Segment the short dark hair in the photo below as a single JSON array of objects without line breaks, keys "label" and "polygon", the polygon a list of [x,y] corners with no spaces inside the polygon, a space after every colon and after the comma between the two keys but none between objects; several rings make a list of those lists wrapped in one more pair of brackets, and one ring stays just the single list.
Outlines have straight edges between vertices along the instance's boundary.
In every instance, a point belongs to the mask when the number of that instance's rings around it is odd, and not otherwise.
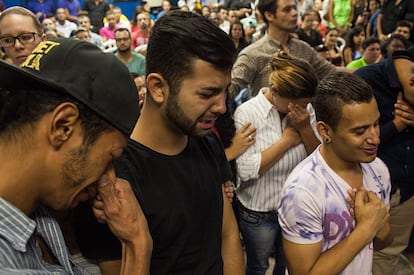
[{"label": "short dark hair", "polygon": [[78,14],[78,18],[87,18],[90,22],[90,16],[89,18],[88,12],[84,11],[82,11]]},{"label": "short dark hair", "polygon": [[330,28],[328,27],[326,30],[325,34],[325,38],[327,34],[328,35],[331,31],[335,31],[339,33],[338,29],[334,27]]},{"label": "short dark hair", "polygon": [[369,47],[369,45],[377,43],[378,44],[381,46],[381,42],[378,37],[370,37],[366,39],[365,39],[363,43],[362,41],[362,49],[364,50]]},{"label": "short dark hair", "polygon": [[406,20],[400,20],[402,21],[398,21],[396,25],[395,29],[398,27],[408,27],[411,31],[412,27],[412,23],[410,21]]},{"label": "short dark hair", "polygon": [[216,7],[217,11],[220,12],[222,11],[220,10],[224,10],[228,11],[228,9],[222,6],[220,6]]},{"label": "short dark hair", "polygon": [[374,1],[375,1],[378,6],[377,8],[379,8],[377,9],[381,8],[381,0],[369,0],[368,2],[367,9],[371,12],[373,11],[369,10],[369,2]]},{"label": "short dark hair", "polygon": [[235,57],[235,47],[228,35],[207,18],[194,13],[179,10],[175,10],[168,13],[156,21],[152,29],[147,49],[146,75],[153,73],[160,73],[172,89],[178,91],[182,81],[185,77],[192,73],[193,59],[200,59],[212,64],[215,68],[224,72],[231,70]]},{"label": "short dark hair", "polygon": [[410,44],[409,43],[405,38],[405,37],[400,34],[391,34],[390,38],[384,43],[381,46],[381,53],[385,59],[385,57],[388,57],[388,48],[391,43],[395,40],[398,40],[402,42],[404,46],[405,49],[409,48]]},{"label": "short dark hair", "polygon": [[114,15],[115,13],[114,14],[113,9],[108,10],[105,14],[105,18],[106,17],[109,15]]},{"label": "short dark hair", "polygon": [[379,38],[375,37],[370,37],[366,39],[365,39],[362,44],[362,49],[364,50],[370,46],[371,44],[375,44],[376,43],[380,45],[381,45],[381,40],[380,42]]},{"label": "short dark hair", "polygon": [[99,117],[91,110],[83,104],[76,100],[68,94],[49,90],[44,88],[31,87],[27,89],[21,88],[10,90],[4,89],[0,89],[0,138],[10,140],[18,134],[25,135],[31,133],[26,133],[24,126],[29,125],[39,120],[42,116],[51,111],[63,102],[71,102],[75,104],[79,110],[79,117],[82,127],[85,145],[88,146],[93,144],[101,133],[113,128],[108,123]]},{"label": "short dark hair", "polygon": [[304,21],[306,17],[311,16],[312,16],[312,13],[310,12],[306,12],[302,14],[304,15],[301,16],[302,21]]},{"label": "short dark hair", "polygon": [[276,13],[277,8],[278,0],[259,0],[258,6],[257,7],[262,17],[262,18],[266,25],[268,25],[268,22],[264,12],[267,12]]},{"label": "short dark hair", "polygon": [[131,37],[131,34],[129,29],[127,28],[119,28],[114,31],[115,36],[118,32],[126,31],[127,32],[129,37]]},{"label": "short dark hair", "polygon": [[372,87],[361,78],[354,74],[346,72],[334,72],[323,79],[319,84],[315,96],[312,101],[313,108],[314,106],[317,121],[323,121],[335,130],[341,118],[343,106],[346,104],[363,103],[368,103],[374,98]]}]

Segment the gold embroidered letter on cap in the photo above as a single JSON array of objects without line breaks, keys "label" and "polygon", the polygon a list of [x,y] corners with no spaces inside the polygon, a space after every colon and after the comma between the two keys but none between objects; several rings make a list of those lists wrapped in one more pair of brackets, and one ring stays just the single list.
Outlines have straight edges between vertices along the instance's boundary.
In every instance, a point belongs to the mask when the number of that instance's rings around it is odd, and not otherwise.
[{"label": "gold embroidered letter on cap", "polygon": [[42,41],[33,51],[31,55],[29,55],[26,59],[21,65],[21,67],[24,67],[33,69],[39,71],[40,69],[40,63],[43,56],[50,52],[54,47],[59,45],[60,43],[55,42],[51,41]]}]

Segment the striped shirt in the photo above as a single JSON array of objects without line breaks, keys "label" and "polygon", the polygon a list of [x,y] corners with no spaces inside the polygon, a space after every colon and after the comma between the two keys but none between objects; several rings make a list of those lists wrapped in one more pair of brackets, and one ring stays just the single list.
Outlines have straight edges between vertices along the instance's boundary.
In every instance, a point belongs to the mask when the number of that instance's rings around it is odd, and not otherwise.
[{"label": "striped shirt", "polygon": [[[277,51],[283,49],[280,43],[266,34],[266,35],[259,40],[245,48],[239,55],[233,67],[231,85],[229,88],[230,94],[233,98],[238,94],[241,89],[249,87],[253,96],[255,96],[262,87],[268,87],[270,70],[269,64],[273,56]],[[323,78],[336,70],[336,67],[326,60],[318,55],[318,53],[305,42],[297,39],[291,38],[288,45],[289,54],[303,59],[309,62],[314,69],[319,79]]]},{"label": "striped shirt", "polygon": [[[56,220],[52,218],[44,208],[40,207],[33,213],[32,218],[30,218],[17,208],[0,197],[0,274],[81,274],[77,269],[72,267],[69,257],[68,251],[60,228]],[[50,249],[59,264],[49,264],[42,259],[42,253],[36,240],[36,236],[41,236]]]},{"label": "striped shirt", "polygon": [[[276,164],[261,175],[258,174],[261,161],[261,153],[280,139],[287,122],[287,117],[281,120],[278,110],[267,100],[263,93],[268,89],[264,88],[253,98],[244,103],[237,108],[234,115],[235,124],[237,129],[241,128],[246,122],[251,122],[252,126],[256,127],[256,142],[243,154],[236,160],[238,173],[240,178],[240,182],[236,192],[238,200],[248,209],[261,212],[276,211],[280,198],[283,185],[287,177],[296,165],[305,158],[307,155],[304,145],[300,144],[288,150]],[[315,125],[315,118],[313,108],[308,103],[308,111],[310,114],[311,125]]]}]

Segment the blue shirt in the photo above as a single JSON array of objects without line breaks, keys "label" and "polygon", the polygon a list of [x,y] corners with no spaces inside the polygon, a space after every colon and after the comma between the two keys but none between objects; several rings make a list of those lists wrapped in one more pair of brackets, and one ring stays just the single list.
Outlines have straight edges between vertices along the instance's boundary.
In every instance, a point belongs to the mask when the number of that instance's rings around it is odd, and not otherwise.
[{"label": "blue shirt", "polygon": [[39,13],[38,12],[42,13],[42,14],[39,19],[42,21],[46,16],[47,14],[51,14],[54,15],[55,13],[55,9],[54,4],[52,0],[45,0],[42,2],[37,1],[39,0],[29,0],[27,3],[27,8],[35,14]]},{"label": "blue shirt", "polygon": [[157,14],[157,18],[156,16],[157,20],[163,16],[165,15],[165,11],[163,10],[162,10]]},{"label": "blue shirt", "polygon": [[78,16],[78,10],[80,6],[78,0],[59,0],[58,3],[58,8],[61,8],[68,9],[70,15],[74,16]]},{"label": "blue shirt", "polygon": [[413,127],[408,127],[399,133],[393,121],[394,117],[394,105],[397,99],[398,92],[403,91],[396,72],[392,58],[388,58],[378,63],[369,65],[359,69],[354,73],[366,81],[373,88],[375,96],[381,116],[379,120],[380,128],[380,137],[381,141],[378,152],[378,157],[383,160],[390,170],[392,187],[392,194],[398,188],[400,188],[401,196],[401,202],[410,198],[414,193],[414,185],[412,181],[414,177],[414,148],[414,131]]},{"label": "blue shirt", "polygon": [[371,37],[377,37],[377,20],[379,15],[381,11],[381,9],[377,9],[374,14],[373,14],[369,20],[369,24],[370,22],[372,26],[372,32]]},{"label": "blue shirt", "polygon": [[[0,274],[48,274],[55,272],[54,274],[80,274],[77,269],[73,269],[62,233],[58,224],[47,212],[44,208],[38,208],[34,213],[32,218],[30,218],[17,208],[0,197]],[[42,255],[36,240],[36,236],[41,236],[48,246],[58,262],[58,264],[49,264],[42,259]]]}]

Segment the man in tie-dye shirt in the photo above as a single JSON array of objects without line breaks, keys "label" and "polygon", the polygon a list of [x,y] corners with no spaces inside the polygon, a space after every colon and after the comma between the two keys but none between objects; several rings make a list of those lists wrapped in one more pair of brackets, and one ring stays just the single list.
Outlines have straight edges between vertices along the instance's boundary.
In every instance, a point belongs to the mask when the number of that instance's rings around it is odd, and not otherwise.
[{"label": "man in tie-dye shirt", "polygon": [[373,249],[381,249],[389,244],[393,238],[388,219],[390,180],[388,169],[382,161],[376,157],[379,141],[379,131],[378,120],[380,115],[371,87],[356,76],[348,73],[334,73],[321,82],[312,103],[315,109],[318,132],[323,142],[313,153],[299,164],[292,172],[284,185],[281,202],[278,208],[279,220],[282,229],[284,250],[290,274],[359,274],[364,275],[371,274]]}]

